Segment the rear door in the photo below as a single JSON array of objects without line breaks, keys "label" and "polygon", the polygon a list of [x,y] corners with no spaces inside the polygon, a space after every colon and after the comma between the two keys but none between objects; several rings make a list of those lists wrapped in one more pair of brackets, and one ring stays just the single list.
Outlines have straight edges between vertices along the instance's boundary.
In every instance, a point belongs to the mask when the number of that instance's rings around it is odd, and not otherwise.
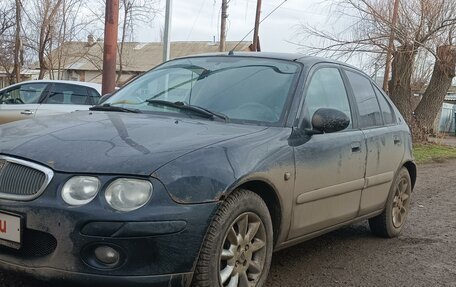
[{"label": "rear door", "polygon": [[366,140],[365,144],[367,149],[366,166],[366,186],[362,193],[360,208],[360,215],[363,215],[380,210],[384,207],[395,174],[404,156],[405,148],[403,135],[400,131],[401,127],[396,124],[396,120],[391,106],[381,91],[373,84],[371,80],[354,70],[345,69],[345,71],[354,95],[359,113],[359,125],[365,136]]},{"label": "rear door", "polygon": [[295,147],[296,177],[294,198],[295,202],[290,239],[321,230],[353,219],[358,215],[361,192],[364,185],[364,180],[366,149],[364,144],[364,136],[353,121],[352,115],[356,118],[355,114],[351,108],[352,104],[338,66],[330,65],[324,65],[314,70],[306,87],[304,104],[301,118],[303,123],[302,128],[311,128],[311,119],[316,110],[320,108],[332,108],[345,112],[351,120],[351,124],[346,130],[334,133],[313,135],[301,144]]},{"label": "rear door", "polygon": [[34,117],[39,106],[40,101],[45,94],[47,93],[48,83],[24,83],[5,90],[0,94],[0,124]]},{"label": "rear door", "polygon": [[38,109],[36,113],[36,117],[41,117],[45,116],[62,114],[63,113],[67,113],[78,110],[88,110],[94,103],[94,97],[89,95],[88,87],[83,86],[64,83],[54,83],[52,86],[48,95],[44,100],[42,104]]}]

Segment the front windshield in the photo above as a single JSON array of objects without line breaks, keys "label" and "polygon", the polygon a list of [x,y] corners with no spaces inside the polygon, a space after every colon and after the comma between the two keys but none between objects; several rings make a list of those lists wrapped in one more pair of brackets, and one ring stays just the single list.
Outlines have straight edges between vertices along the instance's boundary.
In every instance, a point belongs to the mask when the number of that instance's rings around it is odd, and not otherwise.
[{"label": "front windshield", "polygon": [[177,60],[169,62],[147,73],[120,90],[105,103],[114,106],[139,110],[145,112],[183,113],[175,107],[163,105],[162,101],[197,106],[213,112],[225,115],[233,122],[257,122],[269,124],[276,124],[281,121],[285,113],[285,106],[290,95],[300,69],[299,65],[288,61],[284,61],[249,57],[223,57],[200,57]]}]

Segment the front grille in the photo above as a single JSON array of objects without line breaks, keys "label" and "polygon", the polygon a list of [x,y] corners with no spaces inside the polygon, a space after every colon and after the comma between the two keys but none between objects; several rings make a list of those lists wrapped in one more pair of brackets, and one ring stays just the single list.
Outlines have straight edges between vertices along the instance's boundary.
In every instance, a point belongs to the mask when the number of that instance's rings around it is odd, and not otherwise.
[{"label": "front grille", "polygon": [[0,198],[19,200],[31,200],[39,196],[43,192],[53,175],[52,171],[44,167],[28,162],[7,157],[0,156]]},{"label": "front grille", "polygon": [[44,173],[34,169],[28,167],[13,163],[7,163],[3,169],[0,173],[0,193],[10,194],[23,195],[27,196],[34,195],[40,190],[44,183],[46,179],[46,177]]},{"label": "front grille", "polygon": [[43,232],[29,229],[25,229],[23,233],[23,240],[21,248],[18,250],[8,247],[4,246],[0,246],[0,254],[12,255],[13,256],[19,256],[22,258],[27,259],[41,257],[52,254],[55,250],[57,246],[57,241],[55,237],[48,233]]}]

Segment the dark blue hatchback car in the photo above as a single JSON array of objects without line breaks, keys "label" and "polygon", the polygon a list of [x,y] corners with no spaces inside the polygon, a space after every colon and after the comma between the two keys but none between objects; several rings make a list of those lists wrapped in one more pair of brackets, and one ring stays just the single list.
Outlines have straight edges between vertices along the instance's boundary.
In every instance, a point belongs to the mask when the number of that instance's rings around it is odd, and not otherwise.
[{"label": "dark blue hatchback car", "polygon": [[317,236],[355,221],[368,219],[373,233],[385,237],[396,237],[403,229],[410,206],[410,198],[416,179],[416,168],[413,160],[410,132],[402,117],[389,99],[365,74],[348,65],[319,58],[285,54],[235,53],[189,57],[170,61],[150,71],[127,85],[101,105],[67,115],[28,120],[0,126],[0,268],[34,276],[44,280],[72,281],[103,286],[181,286],[234,287],[263,286],[268,274],[272,252]]}]

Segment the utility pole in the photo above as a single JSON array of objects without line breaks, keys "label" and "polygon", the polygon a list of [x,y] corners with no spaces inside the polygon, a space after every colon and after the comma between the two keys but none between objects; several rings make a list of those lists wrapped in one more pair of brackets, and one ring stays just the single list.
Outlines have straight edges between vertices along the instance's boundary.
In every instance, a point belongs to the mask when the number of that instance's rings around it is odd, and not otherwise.
[{"label": "utility pole", "polygon": [[170,35],[172,19],[172,0],[166,0],[165,22],[164,32],[163,43],[163,60],[164,62],[169,60],[170,58]]},{"label": "utility pole", "polygon": [[387,52],[387,56],[385,70],[383,85],[383,90],[389,94],[389,89],[388,85],[390,72],[391,68],[392,54],[394,47],[395,32],[396,26],[398,20],[398,16],[400,0],[394,0],[394,5],[392,18],[391,27],[391,31],[389,40],[389,44]]},{"label": "utility pole", "polygon": [[119,0],[106,0],[105,22],[104,43],[103,65],[102,88],[102,94],[111,93],[115,91],[116,81],[116,63],[117,51],[118,29],[119,5]]},{"label": "utility pole", "polygon": [[257,0],[257,6],[255,23],[254,34],[253,43],[252,48],[253,46],[253,51],[260,51],[259,38],[259,31],[261,12],[262,0]]},{"label": "utility pole", "polygon": [[226,24],[228,16],[227,12],[228,6],[228,0],[222,0],[222,4],[221,21],[221,26],[220,43],[219,50],[220,52],[224,52],[226,49]]}]

